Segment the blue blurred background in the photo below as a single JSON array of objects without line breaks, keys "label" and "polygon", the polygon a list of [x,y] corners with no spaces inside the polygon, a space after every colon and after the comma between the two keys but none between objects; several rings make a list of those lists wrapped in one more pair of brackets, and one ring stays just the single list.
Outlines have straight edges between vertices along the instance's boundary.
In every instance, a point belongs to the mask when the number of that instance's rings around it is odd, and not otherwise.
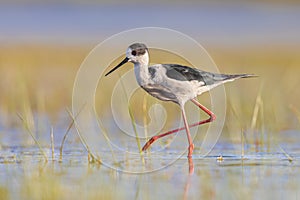
[{"label": "blue blurred background", "polygon": [[33,43],[80,44],[85,43],[94,44],[111,35],[127,29],[148,26],[156,26],[174,29],[185,33],[189,35],[205,45],[229,46],[256,45],[260,46],[276,44],[296,46],[300,44],[300,4],[296,1],[209,1],[174,1],[170,2],[166,1],[150,1],[146,2],[132,1],[127,2],[93,1],[2,1],[0,4],[0,28],[1,26],[0,39],[0,43]]}]

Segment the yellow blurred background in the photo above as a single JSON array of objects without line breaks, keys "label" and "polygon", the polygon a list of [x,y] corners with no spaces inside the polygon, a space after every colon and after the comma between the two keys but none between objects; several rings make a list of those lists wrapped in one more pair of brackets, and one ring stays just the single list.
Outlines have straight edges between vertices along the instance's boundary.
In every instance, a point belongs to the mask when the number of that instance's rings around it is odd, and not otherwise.
[{"label": "yellow blurred background", "polygon": [[[300,4],[296,1],[258,1],[250,2],[238,1],[214,2],[206,1],[200,3],[196,1],[170,3],[166,1],[141,3],[135,1],[125,2],[65,1],[48,2],[30,1],[24,2],[14,1],[0,3],[0,92],[1,96],[0,103],[1,127],[14,126],[17,120],[16,113],[33,116],[38,113],[47,115],[55,124],[62,112],[71,105],[72,88],[76,73],[85,57],[96,45],[110,36],[124,30],[139,27],[153,26],[169,28],[185,33],[195,39],[204,46],[216,63],[222,73],[255,73],[259,78],[240,81],[226,86],[228,105],[228,113],[227,124],[234,127],[237,122],[243,127],[250,128],[255,106],[260,105],[257,126],[263,126],[267,129],[277,129],[282,130],[299,128],[300,108],[299,76],[300,70]],[[109,100],[102,97],[97,102]],[[167,59],[161,58],[162,64]],[[207,101],[204,94],[203,101]]]}]

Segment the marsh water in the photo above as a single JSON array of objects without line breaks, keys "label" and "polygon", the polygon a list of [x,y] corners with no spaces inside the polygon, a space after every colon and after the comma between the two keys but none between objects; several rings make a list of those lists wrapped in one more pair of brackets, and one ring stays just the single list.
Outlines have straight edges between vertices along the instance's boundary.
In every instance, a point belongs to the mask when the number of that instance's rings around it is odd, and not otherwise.
[{"label": "marsh water", "polygon": [[[242,145],[220,139],[211,152],[205,158],[196,151],[193,156],[194,171],[190,174],[188,160],[185,154],[178,157],[182,152],[171,146],[154,156],[148,153],[143,155],[143,163],[139,154],[120,157],[117,151],[113,152],[119,161],[118,166],[111,168],[104,162],[112,158],[111,150],[101,152],[101,157],[103,164],[88,162],[88,153],[81,143],[76,143],[76,133],[71,133],[70,138],[71,143],[67,142],[64,150],[62,160],[60,160],[59,145],[55,146],[53,158],[50,147],[43,147],[43,151],[47,154],[48,162],[46,162],[39,148],[34,145],[17,145],[18,139],[11,135],[3,140],[16,144],[12,146],[3,146],[1,150],[0,165],[1,181],[0,179],[1,199],[20,199],[89,199],[152,199],[156,198],[171,199],[299,199],[300,183],[300,165],[299,132],[291,131],[283,135],[289,135],[289,139],[282,138],[279,144],[273,139],[269,145],[244,145],[242,154]],[[153,165],[163,166],[159,169],[151,172],[139,173],[123,172],[127,169],[137,169],[146,168]],[[55,142],[59,143],[60,137],[58,136]],[[133,149],[138,147],[132,145]]]}]

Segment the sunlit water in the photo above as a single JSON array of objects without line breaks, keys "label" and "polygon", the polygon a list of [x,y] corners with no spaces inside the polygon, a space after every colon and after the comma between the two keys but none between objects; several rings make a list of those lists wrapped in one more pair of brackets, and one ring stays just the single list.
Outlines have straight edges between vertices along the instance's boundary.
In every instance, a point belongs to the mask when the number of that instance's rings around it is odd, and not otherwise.
[{"label": "sunlit water", "polygon": [[[194,173],[189,173],[189,165],[185,154],[180,157],[181,151],[177,151],[171,146],[157,154],[146,153],[142,157],[138,154],[130,154],[126,157],[121,157],[115,150],[114,155],[118,161],[113,169],[105,164],[89,163],[87,153],[80,143],[68,144],[63,152],[63,160],[59,163],[59,148],[55,149],[54,159],[52,162],[51,151],[48,147],[43,148],[48,156],[49,161],[45,164],[43,156],[38,148],[34,144],[30,147],[14,146],[8,146],[2,147],[0,159],[0,186],[8,189],[11,199],[24,199],[24,187],[30,183],[34,187],[45,184],[51,186],[51,181],[56,180],[65,191],[74,191],[75,199],[87,198],[90,194],[94,194],[98,197],[106,197],[128,199],[182,199],[187,197],[193,199],[299,199],[300,183],[300,150],[298,132],[292,132],[288,134],[295,136],[298,140],[289,143],[285,142],[278,145],[274,144],[266,151],[262,148],[256,152],[254,145],[245,145],[245,154],[241,156],[241,145],[219,141],[210,154],[203,158],[196,149],[193,157]],[[154,166],[161,166],[161,169],[146,173],[125,173],[126,170],[150,169]],[[105,161],[114,159],[111,151],[103,151],[100,158]],[[283,147],[287,154],[279,147]]]},{"label": "sunlit water", "polygon": [[[0,185],[1,191],[6,191],[11,199],[23,199],[32,198],[35,194],[39,200],[42,196],[53,199],[53,193],[64,199],[85,199],[89,198],[96,199],[102,198],[109,199],[182,199],[186,198],[193,199],[299,199],[300,183],[300,142],[299,131],[285,131],[278,133],[269,133],[270,137],[277,136],[264,143],[255,145],[246,141],[244,145],[225,138],[223,134],[209,155],[202,157],[199,147],[202,141],[195,140],[196,147],[193,156],[194,171],[190,173],[187,152],[183,152],[181,147],[186,146],[186,140],[172,143],[166,148],[160,148],[159,143],[154,145],[150,151],[142,155],[130,152],[138,152],[136,141],[124,140],[122,146],[127,147],[128,152],[106,149],[97,153],[104,164],[92,163],[88,162],[88,153],[81,143],[75,130],[71,130],[64,147],[61,162],[59,148],[67,125],[62,128],[54,128],[54,135],[55,150],[53,160],[50,145],[50,132],[46,131],[42,134],[35,135],[41,143],[48,159],[47,163],[40,150],[26,131],[19,129],[2,130],[2,144],[0,158]],[[126,136],[115,132],[110,134],[110,138],[113,142],[117,138]],[[42,194],[38,194],[37,190],[44,190]],[[178,137],[185,134],[178,133]]]}]

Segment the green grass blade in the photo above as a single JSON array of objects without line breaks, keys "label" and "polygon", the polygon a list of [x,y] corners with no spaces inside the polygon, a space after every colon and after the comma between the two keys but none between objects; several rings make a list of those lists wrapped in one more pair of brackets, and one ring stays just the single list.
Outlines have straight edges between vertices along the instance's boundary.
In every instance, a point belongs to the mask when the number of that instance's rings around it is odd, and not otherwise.
[{"label": "green grass blade", "polygon": [[125,86],[121,78],[122,77],[119,77],[122,88],[125,94],[126,100],[127,103],[128,101],[128,111],[131,119],[131,123],[133,127],[136,138],[136,142],[137,144],[138,150],[142,159],[143,164],[144,162],[144,161],[142,149],[140,139],[137,132],[135,120],[133,113],[130,107],[129,102],[128,96],[126,92]]},{"label": "green grass blade", "polygon": [[33,133],[29,127],[28,123],[27,122],[20,113],[17,113],[18,116],[21,120],[25,126],[25,128],[34,141],[37,145],[40,151],[44,157],[46,163],[47,161],[48,163],[48,158],[46,154],[38,140],[35,138]]}]

